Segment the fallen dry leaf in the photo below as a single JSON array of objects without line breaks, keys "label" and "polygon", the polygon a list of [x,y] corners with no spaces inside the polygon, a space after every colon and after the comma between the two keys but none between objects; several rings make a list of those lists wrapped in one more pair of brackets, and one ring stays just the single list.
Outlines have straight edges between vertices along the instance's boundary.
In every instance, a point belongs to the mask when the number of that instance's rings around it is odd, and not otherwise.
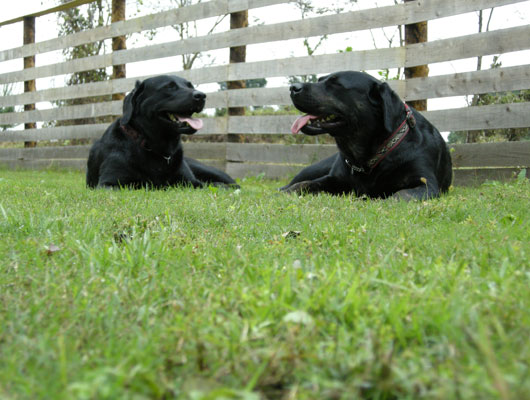
[{"label": "fallen dry leaf", "polygon": [[46,251],[47,255],[49,256],[61,250],[61,248],[54,244],[49,244],[51,245],[47,246]]}]

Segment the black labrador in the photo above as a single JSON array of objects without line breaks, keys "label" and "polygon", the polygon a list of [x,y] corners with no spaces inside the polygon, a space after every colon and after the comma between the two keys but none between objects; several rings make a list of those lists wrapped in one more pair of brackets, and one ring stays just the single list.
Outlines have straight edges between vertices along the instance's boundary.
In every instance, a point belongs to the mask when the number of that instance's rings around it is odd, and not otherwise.
[{"label": "black labrador", "polygon": [[354,192],[358,196],[365,196],[373,198],[427,199],[436,197],[448,190],[452,179],[452,164],[448,149],[438,130],[418,112],[406,105],[388,85],[363,72],[345,71],[331,74],[320,78],[317,83],[295,83],[290,88],[292,100],[296,108],[307,114],[297,119],[291,129],[293,133],[303,132],[308,135],[330,134],[335,139],[339,152],[304,169],[287,185],[280,189],[285,192],[312,193],[324,192],[338,194]]},{"label": "black labrador", "polygon": [[125,98],[123,104],[123,115],[111,124],[100,139],[94,143],[90,151],[87,166],[86,182],[89,187],[103,187],[112,188],[123,187],[138,188],[142,187],[159,188],[177,185],[190,185],[194,187],[202,187],[207,184],[238,187],[234,180],[224,172],[183,156],[181,134],[192,134],[203,127],[203,123],[200,119],[191,117],[192,113],[200,112],[204,107],[206,95],[200,91],[196,90],[190,82],[177,76],[163,75],[147,79],[142,82],[137,81],[135,87]]}]

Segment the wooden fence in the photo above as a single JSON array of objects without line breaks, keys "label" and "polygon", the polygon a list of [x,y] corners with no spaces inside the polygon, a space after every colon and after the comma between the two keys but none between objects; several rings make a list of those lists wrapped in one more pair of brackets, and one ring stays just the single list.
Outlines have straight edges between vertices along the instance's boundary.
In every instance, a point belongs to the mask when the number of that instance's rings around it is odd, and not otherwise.
[{"label": "wooden fence", "polygon": [[[0,74],[0,84],[54,77],[77,72],[202,51],[370,29],[421,22],[521,2],[522,0],[432,0],[428,1],[414,1],[392,6],[343,13],[268,25],[254,26],[166,43],[117,51],[112,53],[19,70]],[[295,75],[328,73],[339,70],[373,70],[421,65],[530,49],[530,24],[488,32],[398,47],[223,65],[182,71],[169,71],[198,84],[247,79],[281,77]],[[234,177],[261,174],[270,177],[287,177],[306,165],[336,151],[333,145],[295,145],[216,143],[186,143],[185,150],[188,155],[224,169]],[[244,10],[287,3],[279,0],[212,0],[204,3],[120,22],[67,36],[0,51],[0,63],[114,37]],[[530,89],[530,64],[520,66],[388,82],[404,100],[412,100]],[[530,142],[455,145],[452,152],[455,169],[455,185],[487,179],[504,179],[530,165]],[[427,111],[423,114],[442,131],[530,127],[530,102]],[[0,108],[41,102],[81,98],[127,92],[143,76],[46,89],[0,97]],[[15,168],[23,167],[38,168],[51,166],[85,168],[89,146],[48,147],[30,148],[0,148],[0,163]],[[121,100],[89,104],[0,114],[0,125],[68,120],[121,114]],[[287,134],[294,116],[272,115],[268,116],[231,116],[206,118],[201,134]],[[291,104],[288,87],[230,90],[208,93],[207,108],[217,108]],[[0,131],[0,142],[44,141],[100,138],[107,124],[93,124]]]}]

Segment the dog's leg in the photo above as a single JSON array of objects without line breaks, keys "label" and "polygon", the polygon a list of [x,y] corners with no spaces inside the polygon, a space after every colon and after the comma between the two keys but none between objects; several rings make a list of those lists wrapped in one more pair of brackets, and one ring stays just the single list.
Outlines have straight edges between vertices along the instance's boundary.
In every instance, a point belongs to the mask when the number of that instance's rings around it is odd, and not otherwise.
[{"label": "dog's leg", "polygon": [[338,157],[339,157],[338,153],[333,155],[322,160],[303,169],[292,179],[288,185],[284,186],[279,189],[281,191],[285,191],[290,192],[289,188],[297,183],[311,181],[321,178],[330,174],[330,172]]},{"label": "dog's leg", "polygon": [[203,182],[218,186],[224,187],[239,188],[239,186],[229,175],[222,171],[216,168],[205,165],[198,161],[187,157],[185,157],[185,160],[193,174],[196,178]]},{"label": "dog's leg", "polygon": [[425,178],[420,178],[421,184],[415,187],[411,188],[403,189],[393,194],[390,198],[407,201],[416,200],[426,200],[438,197],[440,196],[440,191],[437,183],[434,178],[429,179]]},{"label": "dog's leg", "polygon": [[305,194],[306,193],[316,193],[323,192],[331,194],[345,194],[351,192],[353,188],[348,182],[334,175],[329,174],[314,180],[302,181],[289,186],[281,191],[289,193]]},{"label": "dog's leg", "polygon": [[201,188],[205,186],[204,182],[203,182],[196,178],[192,170],[186,161],[183,159],[178,171],[179,173],[180,183],[193,186],[195,188]]}]

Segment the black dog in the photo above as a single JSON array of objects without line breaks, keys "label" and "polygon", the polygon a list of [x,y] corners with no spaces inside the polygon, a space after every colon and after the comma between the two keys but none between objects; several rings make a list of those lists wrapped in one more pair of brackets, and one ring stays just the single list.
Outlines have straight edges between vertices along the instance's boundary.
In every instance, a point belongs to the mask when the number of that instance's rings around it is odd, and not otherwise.
[{"label": "black dog", "polygon": [[304,169],[286,186],[280,189],[285,192],[308,193],[326,192],[336,194],[353,192],[357,195],[377,198],[426,199],[436,197],[447,191],[452,179],[452,166],[449,151],[438,130],[420,114],[406,105],[388,85],[380,82],[366,73],[346,71],[331,74],[319,79],[317,83],[294,84],[290,87],[292,100],[297,109],[309,114],[297,119],[292,127],[292,133],[302,132],[310,136],[328,133],[333,136],[339,149],[338,153]]},{"label": "black dog", "polygon": [[204,107],[206,94],[194,89],[191,83],[179,77],[163,75],[145,80],[141,83],[137,82],[135,88],[125,98],[123,104],[123,115],[112,123],[107,129],[100,140],[96,141],[92,147],[89,154],[86,180],[88,187],[128,187],[135,188],[144,187],[159,188],[176,185],[190,185],[194,187],[201,187],[208,183],[218,186],[237,186],[232,178],[222,171],[205,165],[195,160],[184,157],[180,134],[192,134],[203,127],[203,121],[190,116],[196,112],[200,112]]}]

